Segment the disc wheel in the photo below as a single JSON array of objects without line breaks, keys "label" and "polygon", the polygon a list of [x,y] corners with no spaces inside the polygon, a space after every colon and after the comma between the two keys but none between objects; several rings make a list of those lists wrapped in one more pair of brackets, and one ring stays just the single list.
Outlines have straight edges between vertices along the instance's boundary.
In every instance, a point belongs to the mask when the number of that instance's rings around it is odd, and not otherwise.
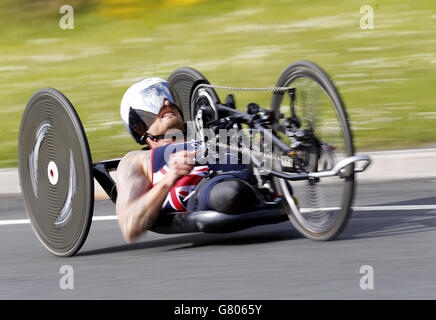
[{"label": "disc wheel", "polygon": [[[278,79],[276,86],[295,88],[295,94],[293,98],[289,97],[288,93],[274,93],[271,102],[271,107],[276,116],[273,130],[282,141],[295,149],[293,155],[282,155],[278,148],[273,149],[275,157],[273,168],[278,171],[287,172],[312,172],[330,170],[341,160],[354,154],[352,135],[344,105],[340,96],[333,83],[322,69],[310,61],[297,61],[286,68]],[[298,181],[290,181],[274,177],[274,184],[282,199],[283,206],[291,222],[300,233],[310,239],[322,241],[331,240],[338,236],[345,226],[350,214],[354,191],[354,165],[349,165],[344,169],[342,177],[335,176],[327,178]],[[298,125],[290,129],[289,120],[296,115]],[[293,109],[290,100],[294,100]]]},{"label": "disc wheel", "polygon": [[23,114],[20,127],[18,147],[18,166],[21,187],[31,225],[38,238],[48,251],[58,256],[70,256],[75,254],[81,247],[85,241],[91,224],[94,202],[94,184],[92,172],[92,163],[88,144],[84,130],[77,114],[70,102],[63,94],[53,88],[46,88],[38,91],[31,97]]}]

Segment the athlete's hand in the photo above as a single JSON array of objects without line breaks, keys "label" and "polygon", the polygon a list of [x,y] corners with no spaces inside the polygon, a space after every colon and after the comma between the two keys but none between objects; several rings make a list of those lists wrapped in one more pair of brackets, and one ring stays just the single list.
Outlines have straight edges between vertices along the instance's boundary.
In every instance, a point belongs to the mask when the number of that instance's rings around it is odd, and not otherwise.
[{"label": "athlete's hand", "polygon": [[178,151],[180,152],[172,153],[168,163],[169,171],[165,176],[171,184],[175,184],[176,180],[183,176],[189,175],[194,165],[195,161],[194,162],[195,152],[193,151]]}]

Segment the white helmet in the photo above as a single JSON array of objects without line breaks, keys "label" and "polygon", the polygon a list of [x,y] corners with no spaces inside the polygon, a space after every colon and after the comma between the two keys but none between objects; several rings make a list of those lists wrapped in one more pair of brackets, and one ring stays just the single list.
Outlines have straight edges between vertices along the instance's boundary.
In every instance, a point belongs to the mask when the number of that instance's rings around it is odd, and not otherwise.
[{"label": "white helmet", "polygon": [[[168,82],[160,78],[146,78],[130,86],[125,93],[121,101],[120,112],[124,125],[135,141],[141,144],[144,144],[147,136],[147,131],[153,122],[157,114],[158,114],[166,99],[172,104],[180,108],[178,97]],[[180,109],[180,113],[183,118],[183,114]]]}]

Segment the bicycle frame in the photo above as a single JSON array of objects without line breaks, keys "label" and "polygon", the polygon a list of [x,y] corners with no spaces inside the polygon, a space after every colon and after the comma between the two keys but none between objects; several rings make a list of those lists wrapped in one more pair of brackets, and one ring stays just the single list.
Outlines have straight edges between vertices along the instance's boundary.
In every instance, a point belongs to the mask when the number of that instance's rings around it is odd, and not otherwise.
[{"label": "bicycle frame", "polygon": [[[369,156],[363,155],[358,156],[354,156],[344,159],[335,165],[334,169],[323,171],[305,173],[307,172],[295,173],[289,174],[273,170],[269,170],[269,174],[281,178],[292,181],[315,179],[326,177],[338,176],[344,178],[345,176],[344,171],[347,166],[353,166],[354,173],[364,172],[371,162]],[[216,107],[219,112],[227,114],[234,117],[235,122],[248,124],[249,128],[261,130],[263,135],[283,152],[288,155],[293,149],[282,142],[279,138],[274,135],[261,123],[262,121],[258,119],[256,115],[251,115],[246,113],[222,104],[217,104]],[[358,162],[365,162],[362,166],[356,169],[353,165]],[[257,162],[253,161],[254,166],[260,166]]]}]

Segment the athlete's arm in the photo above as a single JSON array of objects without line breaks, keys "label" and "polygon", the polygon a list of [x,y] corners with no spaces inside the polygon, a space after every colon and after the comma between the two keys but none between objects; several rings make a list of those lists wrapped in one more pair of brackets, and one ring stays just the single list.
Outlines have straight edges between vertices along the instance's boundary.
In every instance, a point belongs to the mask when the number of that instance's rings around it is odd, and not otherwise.
[{"label": "athlete's arm", "polygon": [[121,160],[117,170],[118,179],[117,184],[117,194],[116,211],[118,216],[119,224],[125,240],[129,243],[136,237],[151,227],[159,215],[162,205],[170,189],[175,183],[179,177],[189,174],[192,169],[193,165],[187,163],[187,159],[193,157],[193,152],[182,151],[172,154],[169,163],[169,172],[152,188],[147,172],[149,169],[149,161],[138,161],[138,151],[129,153]]}]

